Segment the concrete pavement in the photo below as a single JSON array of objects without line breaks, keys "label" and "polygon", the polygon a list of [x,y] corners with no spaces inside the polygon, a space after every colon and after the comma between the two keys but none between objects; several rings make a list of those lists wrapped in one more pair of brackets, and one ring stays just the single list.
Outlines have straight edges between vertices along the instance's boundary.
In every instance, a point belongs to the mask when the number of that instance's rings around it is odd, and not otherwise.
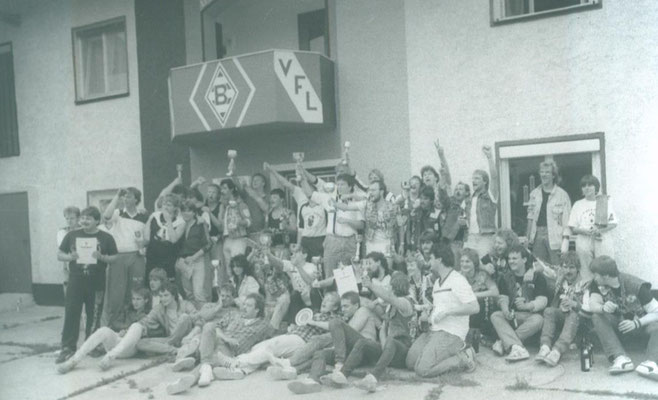
[{"label": "concrete pavement", "polygon": [[[554,368],[538,365],[531,361],[509,364],[497,357],[488,348],[483,348],[478,355],[478,368],[471,374],[450,374],[431,381],[419,381],[408,371],[395,370],[391,372],[392,379],[384,381],[376,394],[366,394],[353,387],[341,390],[325,388],[322,392],[304,396],[295,396],[287,390],[285,382],[272,382],[262,370],[241,381],[213,382],[209,388],[195,388],[178,398],[211,398],[272,400],[286,398],[301,398],[312,400],[343,398],[360,398],[364,396],[371,400],[406,399],[517,399],[521,400],[566,399],[658,399],[658,383],[640,377],[633,373],[613,378],[607,374],[608,363],[599,349],[595,354],[595,362],[591,372],[581,372],[576,352],[567,354],[560,366]],[[159,359],[140,359],[118,360],[115,367],[106,372],[101,372],[97,365],[99,359],[88,358],[74,370],[64,376],[57,374],[54,362],[63,320],[63,308],[34,306],[18,312],[14,310],[0,314],[0,399],[7,400],[109,399],[138,400],[175,398],[166,394],[165,385],[182,375],[172,372],[168,363],[159,363]],[[642,351],[631,352],[635,362],[642,362]],[[532,347],[530,351],[533,356],[537,349]]]}]

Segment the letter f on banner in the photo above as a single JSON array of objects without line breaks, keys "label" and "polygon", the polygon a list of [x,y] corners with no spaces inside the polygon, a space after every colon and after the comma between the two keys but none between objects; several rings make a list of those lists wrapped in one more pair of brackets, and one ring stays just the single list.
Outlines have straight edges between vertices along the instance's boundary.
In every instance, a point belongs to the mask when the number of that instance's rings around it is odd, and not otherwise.
[{"label": "letter f on banner", "polygon": [[295,54],[292,52],[274,51],[274,66],[275,72],[278,78],[304,122],[309,123],[323,123],[323,112],[322,104],[319,98]]}]

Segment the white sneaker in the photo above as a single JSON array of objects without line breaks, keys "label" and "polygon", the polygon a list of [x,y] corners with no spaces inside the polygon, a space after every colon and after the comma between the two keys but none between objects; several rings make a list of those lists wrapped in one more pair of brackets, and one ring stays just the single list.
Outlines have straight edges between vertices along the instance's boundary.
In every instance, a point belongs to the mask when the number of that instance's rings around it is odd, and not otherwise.
[{"label": "white sneaker", "polygon": [[196,379],[195,379],[194,375],[187,375],[182,377],[174,382],[167,385],[166,390],[169,395],[173,395],[177,394],[182,393],[190,389],[194,384]]},{"label": "white sneaker", "polygon": [[546,362],[546,356],[550,353],[551,349],[546,345],[542,345],[535,359],[536,362]]},{"label": "white sneaker", "polygon": [[506,361],[513,362],[524,360],[529,358],[529,354],[527,350],[523,347],[516,345],[512,345],[509,355],[505,357]]},{"label": "white sneaker", "polygon": [[376,391],[378,382],[376,378],[371,374],[369,373],[362,379],[355,382],[354,385],[358,388],[364,390],[369,393],[372,393]]},{"label": "white sneaker", "polygon": [[640,375],[647,378],[658,381],[658,365],[653,361],[647,360],[638,365],[635,371]]},{"label": "white sneaker", "polygon": [[267,368],[267,372],[270,377],[274,380],[292,380],[297,378],[297,370],[292,367],[281,367],[277,365],[272,365]]},{"label": "white sneaker", "polygon": [[561,357],[561,354],[558,350],[554,349],[549,352],[549,353],[544,359],[545,363],[553,367],[557,366]]},{"label": "white sneaker", "polygon": [[501,356],[505,355],[504,354],[504,348],[502,342],[503,341],[498,340],[493,344],[492,349],[492,350],[496,355]]},{"label": "white sneaker", "polygon": [[609,373],[612,375],[618,375],[623,373],[630,372],[634,370],[634,365],[631,359],[625,355],[622,355],[615,358],[613,365],[609,369]]},{"label": "white sneaker", "polygon": [[200,374],[198,382],[198,386],[201,387],[205,387],[209,385],[211,385],[210,384],[214,378],[213,374],[213,370],[210,364],[205,363],[200,366],[199,374]]}]

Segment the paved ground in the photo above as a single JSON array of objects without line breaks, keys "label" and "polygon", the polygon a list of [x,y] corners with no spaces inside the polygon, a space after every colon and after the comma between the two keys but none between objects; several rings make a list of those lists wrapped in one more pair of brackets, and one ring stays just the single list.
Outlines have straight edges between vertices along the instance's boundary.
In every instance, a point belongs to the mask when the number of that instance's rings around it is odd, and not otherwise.
[{"label": "paved ground", "polygon": [[[288,391],[284,382],[271,382],[264,372],[258,372],[241,381],[215,382],[208,388],[195,388],[187,394],[177,397],[183,399],[195,398],[202,399],[211,398],[272,400],[297,397],[309,400],[365,397],[370,400],[405,399],[509,399],[513,400],[572,399],[658,399],[658,383],[630,374],[620,377],[611,377],[606,373],[607,363],[600,351],[596,353],[593,370],[588,373],[581,373],[575,352],[567,355],[562,364],[556,368],[535,365],[532,361],[510,364],[494,356],[489,349],[484,348],[478,356],[479,365],[475,373],[445,376],[440,379],[424,382],[413,379],[413,374],[402,371],[392,371],[393,379],[385,381],[376,393],[367,395],[355,388],[340,390],[328,389],[316,394],[298,397]],[[0,313],[0,400],[57,400],[61,399],[98,400],[108,399],[139,400],[175,398],[166,394],[165,385],[176,378],[180,375],[171,371],[169,365],[156,359],[119,360],[112,370],[102,373],[97,366],[98,359],[88,359],[72,372],[63,376],[56,374],[54,359],[63,319],[63,307],[32,307],[17,311]],[[641,362],[641,351],[632,352],[634,361]]]}]

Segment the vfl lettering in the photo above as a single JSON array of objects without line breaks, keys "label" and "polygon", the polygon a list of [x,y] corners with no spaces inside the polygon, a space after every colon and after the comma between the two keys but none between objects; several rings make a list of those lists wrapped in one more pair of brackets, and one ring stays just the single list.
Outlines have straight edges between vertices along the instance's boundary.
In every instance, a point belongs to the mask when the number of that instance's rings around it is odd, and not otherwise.
[{"label": "vfl lettering", "polygon": [[274,68],[276,74],[298,112],[303,121],[309,123],[323,123],[323,117],[322,104],[309,78],[303,69],[294,52],[274,51]]}]

